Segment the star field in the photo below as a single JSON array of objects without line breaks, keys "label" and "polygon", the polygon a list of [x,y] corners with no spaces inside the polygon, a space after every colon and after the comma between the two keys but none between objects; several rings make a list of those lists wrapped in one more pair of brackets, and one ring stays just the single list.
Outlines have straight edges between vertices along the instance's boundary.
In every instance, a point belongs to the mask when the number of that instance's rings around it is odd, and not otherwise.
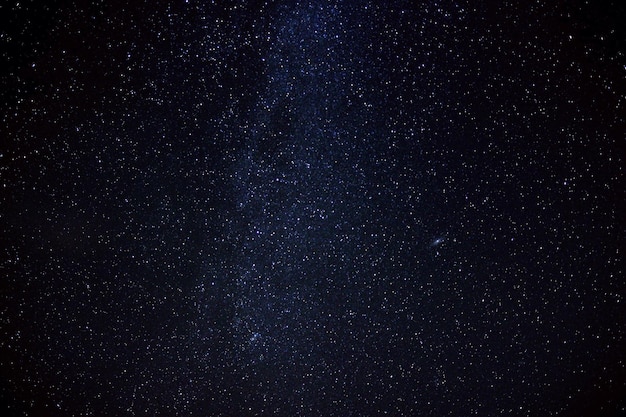
[{"label": "star field", "polygon": [[616,416],[626,412],[624,213],[625,52],[624,6],[565,2],[512,4],[439,1],[187,1],[167,2],[13,2],[2,7],[1,44],[0,245],[0,405],[7,416],[545,416]]}]

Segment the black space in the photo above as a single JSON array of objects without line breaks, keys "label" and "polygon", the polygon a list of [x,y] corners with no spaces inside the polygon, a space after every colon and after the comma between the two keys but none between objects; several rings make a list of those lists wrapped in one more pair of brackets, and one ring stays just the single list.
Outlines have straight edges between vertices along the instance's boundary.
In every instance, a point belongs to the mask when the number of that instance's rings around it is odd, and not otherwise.
[{"label": "black space", "polygon": [[310,1],[187,1],[11,1],[0,6],[1,95],[0,192],[0,407],[7,416],[626,416],[625,242],[626,8],[623,2]]}]

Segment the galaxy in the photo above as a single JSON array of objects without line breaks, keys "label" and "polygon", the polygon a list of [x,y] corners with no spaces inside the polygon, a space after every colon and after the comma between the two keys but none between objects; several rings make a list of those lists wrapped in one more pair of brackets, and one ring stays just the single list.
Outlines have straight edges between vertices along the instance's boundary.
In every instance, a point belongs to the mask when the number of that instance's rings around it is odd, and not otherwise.
[{"label": "galaxy", "polygon": [[336,1],[306,0],[264,1],[19,1],[0,5],[0,120],[0,408],[3,416],[328,416],[626,416],[625,153],[626,113],[626,7],[617,2]]}]

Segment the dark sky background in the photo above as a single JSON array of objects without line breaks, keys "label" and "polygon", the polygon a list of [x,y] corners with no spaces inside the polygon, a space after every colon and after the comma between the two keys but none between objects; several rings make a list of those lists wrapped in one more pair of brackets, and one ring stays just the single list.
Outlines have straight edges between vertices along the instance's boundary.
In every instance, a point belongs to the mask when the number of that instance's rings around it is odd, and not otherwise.
[{"label": "dark sky background", "polygon": [[625,242],[626,8],[622,2],[545,1],[188,1],[11,1],[0,6],[0,118],[0,395],[6,416],[614,416],[626,414]]}]

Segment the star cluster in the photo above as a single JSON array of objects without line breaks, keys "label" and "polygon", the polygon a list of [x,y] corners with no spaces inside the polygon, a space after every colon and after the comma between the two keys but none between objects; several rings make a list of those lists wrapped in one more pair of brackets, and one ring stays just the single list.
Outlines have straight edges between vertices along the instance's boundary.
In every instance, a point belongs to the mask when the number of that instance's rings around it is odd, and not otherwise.
[{"label": "star cluster", "polygon": [[15,2],[3,7],[0,173],[1,229],[0,344],[1,400],[7,416],[132,415],[230,416],[615,415],[626,408],[624,301],[624,108],[626,64],[622,6],[600,7],[581,2],[481,3],[450,1],[187,1],[167,2]]}]

